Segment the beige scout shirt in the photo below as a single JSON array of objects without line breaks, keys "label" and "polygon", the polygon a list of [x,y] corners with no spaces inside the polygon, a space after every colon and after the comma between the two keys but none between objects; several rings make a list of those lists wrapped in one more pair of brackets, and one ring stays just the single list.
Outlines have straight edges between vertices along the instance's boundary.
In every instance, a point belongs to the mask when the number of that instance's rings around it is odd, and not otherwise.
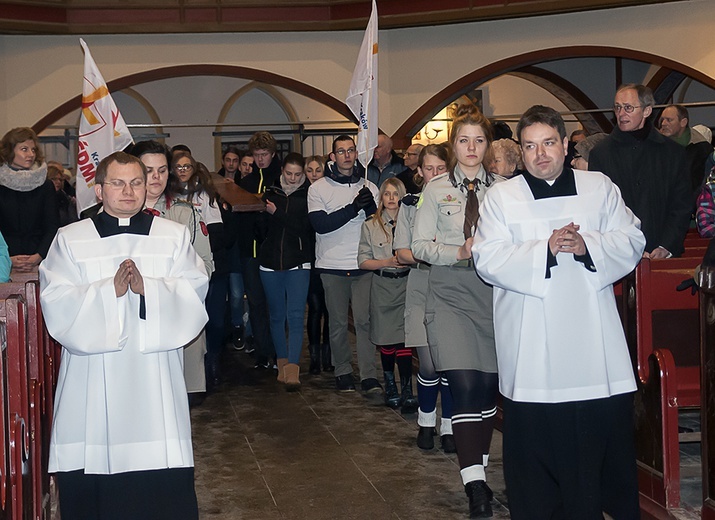
[{"label": "beige scout shirt", "polygon": [[[457,253],[465,241],[463,230],[466,195],[459,187],[465,177],[458,165],[454,169],[454,175],[457,187],[453,185],[448,172],[433,178],[424,189],[415,218],[412,240],[412,251],[415,258],[434,265],[451,265],[457,262]],[[489,186],[497,180],[488,174],[482,165],[476,177],[479,181],[477,196],[480,205]]]},{"label": "beige scout shirt", "polygon": [[[358,249],[358,265],[367,260],[375,259],[379,260],[389,258],[393,256],[393,245],[392,226],[388,215],[383,211],[382,219],[387,235],[380,227],[377,220],[377,215],[373,215],[363,223],[361,231],[361,236]],[[392,271],[402,271],[406,269],[390,268],[386,268],[383,270]]]}]

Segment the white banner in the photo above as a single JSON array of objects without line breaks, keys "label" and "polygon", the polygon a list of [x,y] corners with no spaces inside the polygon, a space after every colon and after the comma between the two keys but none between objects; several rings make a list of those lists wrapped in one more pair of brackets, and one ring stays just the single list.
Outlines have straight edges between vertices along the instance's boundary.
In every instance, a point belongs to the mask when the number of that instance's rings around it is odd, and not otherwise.
[{"label": "white banner", "polygon": [[133,143],[133,139],[108,90],[106,83],[98,69],[84,40],[80,38],[80,43],[84,51],[85,59],[78,147],[76,193],[78,213],[97,203],[94,189],[96,169],[102,159],[114,152],[122,150]]},{"label": "white banner", "polygon": [[366,169],[373,156],[373,152],[377,145],[378,127],[378,14],[375,0],[372,0],[372,10],[359,53],[346,100],[347,105],[358,120],[358,137],[357,148],[359,161]]}]

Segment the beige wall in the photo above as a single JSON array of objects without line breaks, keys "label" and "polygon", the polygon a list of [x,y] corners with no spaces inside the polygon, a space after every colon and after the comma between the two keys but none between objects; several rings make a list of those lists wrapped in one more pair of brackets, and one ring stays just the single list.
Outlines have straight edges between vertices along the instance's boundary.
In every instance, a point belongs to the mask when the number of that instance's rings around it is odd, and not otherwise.
[{"label": "beige wall", "polygon": [[[390,134],[434,94],[465,75],[494,62],[542,49],[580,45],[620,47],[653,54],[685,64],[715,79],[715,46],[710,45],[715,5],[711,0],[694,0],[657,5],[596,11],[585,13],[444,26],[380,31],[380,126]],[[313,86],[338,99],[343,99],[346,94],[362,33],[340,32],[235,34],[89,36],[85,38],[107,81],[135,73],[180,64],[217,64],[250,67],[286,76]],[[33,124],[48,113],[80,92],[83,58],[77,36],[0,36],[0,129]]]}]

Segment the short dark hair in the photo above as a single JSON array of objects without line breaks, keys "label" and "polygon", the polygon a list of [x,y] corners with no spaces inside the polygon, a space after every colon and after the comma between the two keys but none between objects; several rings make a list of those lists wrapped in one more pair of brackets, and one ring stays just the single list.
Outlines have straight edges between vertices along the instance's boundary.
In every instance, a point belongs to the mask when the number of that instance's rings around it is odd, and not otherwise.
[{"label": "short dark hair", "polygon": [[335,153],[336,149],[336,144],[337,142],[346,141],[351,141],[355,146],[355,140],[350,136],[346,134],[342,134],[340,135],[334,139],[332,146],[332,152]]},{"label": "short dark hair", "polygon": [[525,128],[539,123],[547,125],[557,130],[561,139],[566,138],[566,133],[565,124],[563,118],[555,109],[541,105],[534,105],[525,112],[520,119],[517,126],[517,135],[521,143],[522,137],[522,133]]},{"label": "short dark hair", "polygon": [[131,164],[138,164],[140,167],[145,181],[147,177],[147,170],[145,165],[138,157],[121,151],[119,151],[111,154],[102,160],[97,167],[95,178],[95,184],[101,185],[105,182],[108,168],[111,164],[116,163],[124,165]]},{"label": "short dark hair", "polygon": [[226,148],[223,152],[221,157],[222,159],[223,160],[227,154],[232,153],[239,157],[239,161],[241,157],[241,154],[239,150],[236,146],[231,145]]},{"label": "short dark hair", "polygon": [[154,140],[148,140],[137,143],[132,147],[130,148],[129,153],[135,157],[140,158],[146,154],[161,154],[165,156],[167,160],[167,165],[171,165],[172,153],[166,145]]},{"label": "short dark hair", "polygon": [[679,120],[686,119],[689,121],[689,113],[686,107],[682,105],[678,104],[671,104],[664,108],[671,108],[671,107],[675,109],[678,115]]},{"label": "short dark hair", "polygon": [[575,136],[583,135],[584,137],[588,137],[589,134],[583,129],[576,129],[578,130],[574,130],[570,135],[570,140],[573,140]]}]

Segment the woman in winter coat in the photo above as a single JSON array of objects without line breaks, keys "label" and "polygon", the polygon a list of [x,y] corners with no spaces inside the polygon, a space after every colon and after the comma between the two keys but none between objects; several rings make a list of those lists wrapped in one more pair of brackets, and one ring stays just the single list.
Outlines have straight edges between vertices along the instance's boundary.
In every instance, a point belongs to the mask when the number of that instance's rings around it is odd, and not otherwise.
[{"label": "woman in winter coat", "polygon": [[[312,229],[308,219],[307,192],[310,184],[304,173],[305,162],[301,154],[291,153],[284,158],[280,176],[274,185],[267,189],[264,196],[266,204],[266,237],[262,244],[259,256],[260,274],[268,302],[271,332],[276,352],[278,372],[278,381],[286,384],[289,391],[295,391],[300,387],[299,366],[303,336],[303,321],[309,285],[312,254]],[[288,337],[286,338],[286,322],[288,326]]]}]

